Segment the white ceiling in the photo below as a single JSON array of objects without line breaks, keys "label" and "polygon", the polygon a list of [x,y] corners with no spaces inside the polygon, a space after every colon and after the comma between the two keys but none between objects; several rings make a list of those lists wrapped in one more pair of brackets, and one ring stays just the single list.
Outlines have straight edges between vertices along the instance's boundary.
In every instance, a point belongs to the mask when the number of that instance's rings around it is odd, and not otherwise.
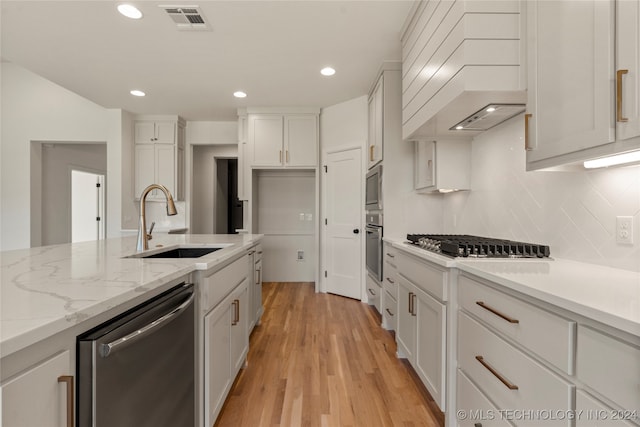
[{"label": "white ceiling", "polygon": [[[397,0],[377,1],[240,1],[132,1],[144,14],[143,19],[135,21],[121,16],[116,10],[117,1],[11,1],[3,0],[1,15],[1,51],[3,60],[14,62],[106,108],[120,108],[134,113],[155,114],[178,114],[189,120],[234,120],[238,106],[307,106],[326,107],[367,93],[383,60],[401,59],[400,32],[413,2]],[[180,32],[159,5],[198,5],[211,26],[208,32]],[[320,75],[319,70],[326,65],[332,65],[338,72],[329,78]],[[135,98],[128,93],[132,89],[141,89],[148,94],[143,98]],[[248,92],[248,98],[239,100],[231,96],[236,89]]]}]

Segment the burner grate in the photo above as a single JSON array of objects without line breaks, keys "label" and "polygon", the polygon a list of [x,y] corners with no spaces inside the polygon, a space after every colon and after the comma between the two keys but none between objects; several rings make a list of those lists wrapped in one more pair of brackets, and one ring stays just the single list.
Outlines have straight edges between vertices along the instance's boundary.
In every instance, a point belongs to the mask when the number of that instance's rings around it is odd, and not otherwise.
[{"label": "burner grate", "polygon": [[541,258],[550,256],[550,251],[549,246],[530,243],[468,235],[421,234],[407,234],[407,240],[414,244],[431,251],[455,257],[500,258]]}]

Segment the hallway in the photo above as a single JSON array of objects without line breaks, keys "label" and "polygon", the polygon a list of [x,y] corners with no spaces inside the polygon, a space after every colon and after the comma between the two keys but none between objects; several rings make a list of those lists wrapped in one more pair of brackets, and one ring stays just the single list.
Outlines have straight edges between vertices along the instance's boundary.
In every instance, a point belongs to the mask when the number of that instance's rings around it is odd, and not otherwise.
[{"label": "hallway", "polygon": [[442,413],[433,414],[429,407],[433,404],[424,388],[406,363],[395,357],[396,346],[392,334],[380,327],[380,318],[374,309],[358,301],[329,294],[315,293],[313,283],[276,283],[263,283],[263,301],[265,309],[261,324],[251,335],[247,367],[241,371],[216,423],[217,427],[298,426],[310,427],[315,426],[412,426],[441,427],[444,421]]}]

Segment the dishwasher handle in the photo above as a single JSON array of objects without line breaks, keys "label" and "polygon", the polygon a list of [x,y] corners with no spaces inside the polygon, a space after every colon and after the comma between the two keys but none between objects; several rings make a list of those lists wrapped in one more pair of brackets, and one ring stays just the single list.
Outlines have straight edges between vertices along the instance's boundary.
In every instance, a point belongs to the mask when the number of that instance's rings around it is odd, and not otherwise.
[{"label": "dishwasher handle", "polygon": [[196,295],[193,292],[188,299],[168,313],[162,316],[143,327],[125,336],[106,344],[101,344],[99,350],[101,357],[106,358],[119,348],[122,348],[129,344],[136,341],[151,331],[169,322],[185,310],[186,310],[193,301]]}]

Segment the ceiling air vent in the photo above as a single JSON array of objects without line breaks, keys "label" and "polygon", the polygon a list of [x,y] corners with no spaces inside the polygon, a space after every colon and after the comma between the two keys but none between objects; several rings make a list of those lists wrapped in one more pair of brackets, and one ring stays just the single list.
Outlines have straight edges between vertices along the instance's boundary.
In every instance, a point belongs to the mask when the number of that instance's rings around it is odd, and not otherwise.
[{"label": "ceiling air vent", "polygon": [[209,26],[205,19],[205,18],[198,6],[161,6],[176,25],[179,30],[210,30]]}]

